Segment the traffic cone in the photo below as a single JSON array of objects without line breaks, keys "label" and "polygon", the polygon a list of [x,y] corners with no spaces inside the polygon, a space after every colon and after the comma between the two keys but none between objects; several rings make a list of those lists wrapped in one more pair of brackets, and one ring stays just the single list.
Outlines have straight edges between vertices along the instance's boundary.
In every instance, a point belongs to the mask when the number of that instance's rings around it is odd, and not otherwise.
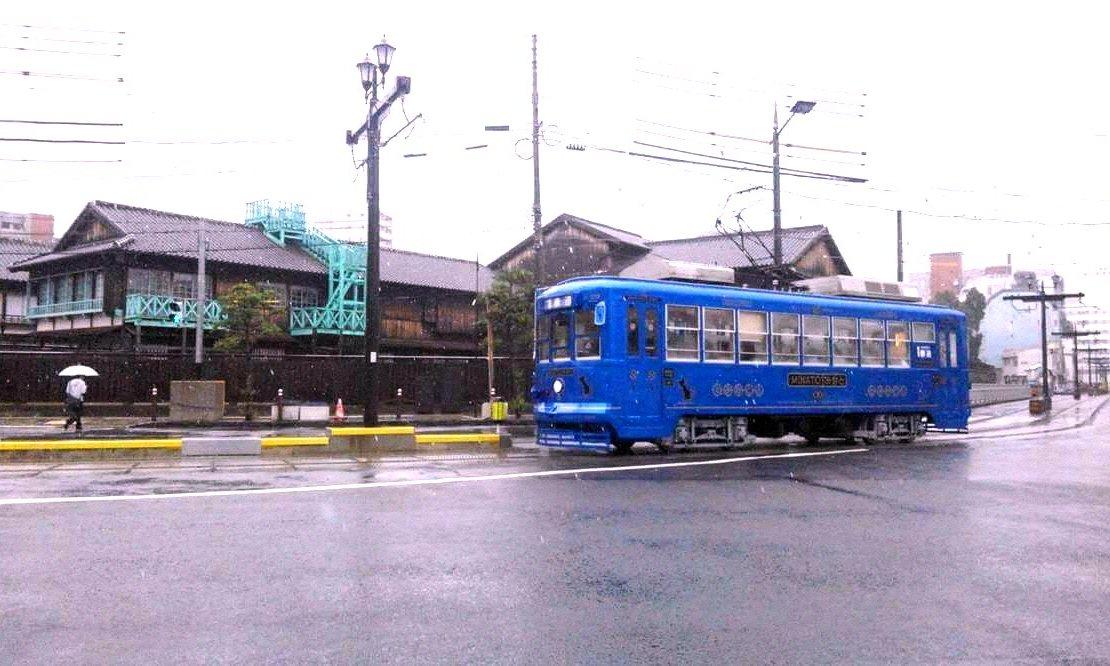
[{"label": "traffic cone", "polygon": [[336,420],[345,420],[346,416],[344,406],[341,398],[339,398],[336,403],[335,414],[334,416]]}]

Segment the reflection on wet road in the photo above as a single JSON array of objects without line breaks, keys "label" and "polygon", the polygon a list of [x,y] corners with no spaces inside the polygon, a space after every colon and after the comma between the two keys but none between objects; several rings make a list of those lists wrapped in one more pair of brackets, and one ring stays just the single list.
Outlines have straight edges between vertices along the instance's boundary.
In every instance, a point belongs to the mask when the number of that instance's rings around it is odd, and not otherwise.
[{"label": "reflection on wet road", "polygon": [[13,661],[586,661],[1041,661],[1110,659],[1103,618],[1110,614],[1110,538],[1109,415],[1101,412],[1086,426],[1034,436],[948,437],[911,447],[887,446],[831,455],[760,458],[774,454],[844,451],[844,447],[784,447],[763,451],[662,456],[645,449],[619,459],[548,454],[534,451],[371,461],[268,460],[247,464],[189,462],[4,465],[0,470],[0,498],[267,489],[373,483],[340,491],[194,496],[163,499],[0,507],[4,552],[0,562],[0,660]]}]

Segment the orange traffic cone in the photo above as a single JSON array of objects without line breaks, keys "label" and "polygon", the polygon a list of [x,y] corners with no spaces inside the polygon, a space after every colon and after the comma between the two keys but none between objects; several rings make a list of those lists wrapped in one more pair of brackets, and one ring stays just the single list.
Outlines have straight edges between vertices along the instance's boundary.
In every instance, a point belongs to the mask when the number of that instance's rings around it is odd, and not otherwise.
[{"label": "orange traffic cone", "polygon": [[346,416],[344,407],[341,397],[337,401],[334,415],[336,420],[345,420]]}]

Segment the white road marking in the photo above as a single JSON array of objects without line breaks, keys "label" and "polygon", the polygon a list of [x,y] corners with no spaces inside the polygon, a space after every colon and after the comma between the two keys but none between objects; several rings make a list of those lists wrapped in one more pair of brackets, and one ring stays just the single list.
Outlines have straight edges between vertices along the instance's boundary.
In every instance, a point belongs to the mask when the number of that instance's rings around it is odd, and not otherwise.
[{"label": "white road marking", "polygon": [[557,476],[562,476],[703,466],[723,465],[757,460],[797,458],[838,455],[849,453],[866,452],[866,447],[830,451],[775,454],[680,462],[553,470],[459,477],[354,483],[314,486],[208,491],[137,495],[84,496],[0,499],[0,506],[34,505],[169,499],[324,492],[378,488],[435,485]]}]

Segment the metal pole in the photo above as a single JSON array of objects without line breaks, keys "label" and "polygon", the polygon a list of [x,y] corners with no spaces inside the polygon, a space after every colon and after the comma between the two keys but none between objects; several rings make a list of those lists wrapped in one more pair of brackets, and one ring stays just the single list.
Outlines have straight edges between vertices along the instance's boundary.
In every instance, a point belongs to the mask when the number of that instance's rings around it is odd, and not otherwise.
[{"label": "metal pole", "polygon": [[539,138],[540,120],[539,122],[538,100],[537,36],[532,34],[532,89],[533,127],[532,139],[533,151],[532,155],[534,184],[533,217],[533,222],[535,265],[535,286],[541,286],[545,284],[545,270],[542,233],[541,229],[540,168]]},{"label": "metal pole", "polygon": [[1092,369],[1091,365],[1092,361],[1092,349],[1089,345],[1087,349],[1088,361],[1087,369],[1088,385],[1088,392],[1090,393],[1092,386],[1093,388],[1092,375]]},{"label": "metal pole", "polygon": [[198,261],[196,307],[196,321],[194,363],[199,368],[203,361],[204,318],[206,306],[206,256],[207,242],[205,230],[205,222],[202,218],[198,223]]},{"label": "metal pole", "polygon": [[1052,407],[1052,396],[1050,391],[1048,370],[1047,321],[1046,309],[1047,310],[1043,280],[1040,285],[1040,293],[1042,348],[1042,388],[1045,411],[1050,411]]},{"label": "metal pole", "polygon": [[903,282],[903,244],[902,211],[898,210],[896,213],[897,217],[897,282]]},{"label": "metal pole", "polygon": [[780,170],[779,129],[777,109],[777,104],[774,111],[772,140],[773,156],[773,263],[776,268],[782,265],[781,217],[780,196]]},{"label": "metal pole", "polygon": [[1073,397],[1075,400],[1079,400],[1081,396],[1080,392],[1079,371],[1078,337],[1073,337],[1073,353],[1074,375],[1074,386]]},{"label": "metal pole", "polygon": [[380,313],[380,303],[379,299],[380,281],[379,261],[380,255],[379,163],[380,119],[376,116],[378,76],[375,69],[367,125],[368,149],[367,170],[368,235],[365,300],[364,373],[365,379],[363,424],[369,426],[378,424],[377,404],[378,400],[377,354],[379,345]]}]

